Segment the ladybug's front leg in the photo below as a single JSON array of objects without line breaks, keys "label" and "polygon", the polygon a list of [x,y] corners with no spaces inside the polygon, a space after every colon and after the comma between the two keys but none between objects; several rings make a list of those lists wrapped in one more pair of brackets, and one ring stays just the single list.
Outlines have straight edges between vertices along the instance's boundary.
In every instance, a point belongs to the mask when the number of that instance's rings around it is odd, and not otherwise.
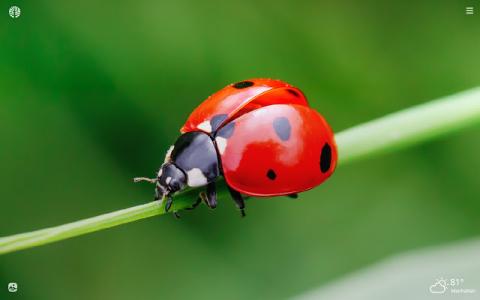
[{"label": "ladybug's front leg", "polygon": [[169,212],[170,209],[173,202],[173,199],[171,195],[166,195],[165,211],[165,212]]},{"label": "ladybug's front leg", "polygon": [[244,217],[246,216],[244,209],[245,209],[245,205],[244,200],[241,194],[237,191],[228,186],[229,191],[231,196],[236,204],[236,206],[240,209],[241,213],[241,216]]},{"label": "ladybug's front leg", "polygon": [[[173,203],[173,199],[171,195],[167,194],[165,200],[166,201],[165,206],[165,212],[169,212],[170,209]],[[176,219],[180,219],[180,216],[177,211],[172,211],[173,215]]]}]

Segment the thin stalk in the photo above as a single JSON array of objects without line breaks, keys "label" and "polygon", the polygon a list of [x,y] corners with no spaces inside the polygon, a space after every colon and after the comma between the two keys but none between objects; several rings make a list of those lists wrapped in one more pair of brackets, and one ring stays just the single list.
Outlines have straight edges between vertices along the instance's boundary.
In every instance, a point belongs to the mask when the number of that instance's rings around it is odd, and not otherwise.
[{"label": "thin stalk", "polygon": [[336,134],[336,139],[339,151],[339,164],[343,165],[348,162],[366,157],[374,156],[380,153],[396,150],[468,127],[480,122],[480,88],[476,88],[409,108],[351,128]]},{"label": "thin stalk", "polygon": [[[365,158],[396,150],[422,142],[480,123],[480,88],[477,88],[390,114],[375,120],[359,125],[336,134],[336,140],[339,152],[339,166]],[[0,254],[4,254],[38,246],[105,229],[149,217],[165,214],[162,201],[156,201],[136,206],[54,227],[18,234],[0,238]],[[172,211],[182,210],[192,205],[197,198],[198,190],[190,190],[176,195]],[[219,189],[219,198],[226,197],[226,188],[222,182]]]}]

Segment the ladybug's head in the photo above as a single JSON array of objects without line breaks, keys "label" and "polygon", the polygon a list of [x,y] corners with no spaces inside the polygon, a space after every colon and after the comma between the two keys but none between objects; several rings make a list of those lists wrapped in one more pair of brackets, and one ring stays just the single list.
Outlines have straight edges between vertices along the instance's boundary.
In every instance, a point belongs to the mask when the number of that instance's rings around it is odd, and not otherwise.
[{"label": "ladybug's head", "polygon": [[167,213],[172,204],[172,194],[183,189],[187,184],[187,178],[184,172],[174,164],[170,162],[165,162],[161,167],[158,173],[156,178],[152,178],[140,177],[134,178],[134,182],[146,181],[156,185],[155,194],[155,200],[159,200],[161,198],[166,197],[165,211],[166,209]]},{"label": "ladybug's head", "polygon": [[186,185],[186,181],[187,181],[185,173],[174,164],[169,162],[163,164],[160,169],[157,176],[156,185],[157,193],[160,195],[170,195],[174,193],[183,189]]}]

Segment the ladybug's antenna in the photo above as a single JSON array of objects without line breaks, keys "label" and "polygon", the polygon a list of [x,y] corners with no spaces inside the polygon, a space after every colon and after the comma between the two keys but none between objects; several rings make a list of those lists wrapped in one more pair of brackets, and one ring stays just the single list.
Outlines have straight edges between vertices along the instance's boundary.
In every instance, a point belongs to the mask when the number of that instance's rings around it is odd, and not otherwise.
[{"label": "ladybug's antenna", "polygon": [[154,184],[157,183],[158,179],[156,178],[152,178],[140,177],[136,177],[133,179],[135,183],[139,182],[144,181]]}]

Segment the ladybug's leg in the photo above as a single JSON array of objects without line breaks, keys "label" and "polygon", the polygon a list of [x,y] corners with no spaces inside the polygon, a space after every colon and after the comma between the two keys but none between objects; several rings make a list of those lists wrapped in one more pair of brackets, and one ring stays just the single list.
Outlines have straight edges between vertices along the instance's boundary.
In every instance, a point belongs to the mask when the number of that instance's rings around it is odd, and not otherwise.
[{"label": "ladybug's leg", "polygon": [[201,203],[202,199],[203,198],[199,197],[198,198],[195,203],[193,203],[191,207],[186,208],[186,210],[192,210],[194,209]]},{"label": "ladybug's leg", "polygon": [[206,193],[205,192],[201,192],[199,195],[201,200],[203,200],[207,206],[208,207],[212,209],[216,208],[216,201],[214,204],[215,206],[212,207],[210,203]]},{"label": "ladybug's leg", "polygon": [[170,209],[173,202],[173,198],[169,195],[167,195],[166,198],[165,210],[167,213]]},{"label": "ladybug's leg", "polygon": [[245,209],[245,205],[244,200],[241,194],[237,191],[228,186],[229,191],[231,196],[236,204],[236,206],[240,209],[242,218],[243,217],[246,215],[244,210]]},{"label": "ladybug's leg", "polygon": [[215,182],[212,182],[207,185],[206,194],[206,198],[207,204],[211,209],[216,208],[217,204],[217,196]]},{"label": "ladybug's leg", "polygon": [[154,199],[155,201],[160,200],[161,197],[159,192],[158,189],[155,189],[155,195]]},{"label": "ladybug's leg", "polygon": [[[203,198],[199,197],[198,198],[195,203],[193,203],[191,207],[185,208],[185,210],[192,210],[194,209],[201,203],[202,199]],[[178,212],[179,211],[174,211],[173,214],[176,219],[180,219],[181,218]]]},{"label": "ladybug's leg", "polygon": [[201,192],[199,193],[199,197],[207,206],[208,207],[209,207],[209,203],[208,203],[206,194],[205,192]]},{"label": "ladybug's leg", "polygon": [[200,194],[200,198],[204,201],[207,206],[212,209],[216,208],[217,204],[216,198],[217,198],[216,192],[215,183],[209,183],[207,186],[207,190],[205,194],[205,192],[201,192]]},{"label": "ladybug's leg", "polygon": [[293,199],[297,199],[298,198],[298,194],[294,193],[293,194],[285,195],[288,197]]}]

